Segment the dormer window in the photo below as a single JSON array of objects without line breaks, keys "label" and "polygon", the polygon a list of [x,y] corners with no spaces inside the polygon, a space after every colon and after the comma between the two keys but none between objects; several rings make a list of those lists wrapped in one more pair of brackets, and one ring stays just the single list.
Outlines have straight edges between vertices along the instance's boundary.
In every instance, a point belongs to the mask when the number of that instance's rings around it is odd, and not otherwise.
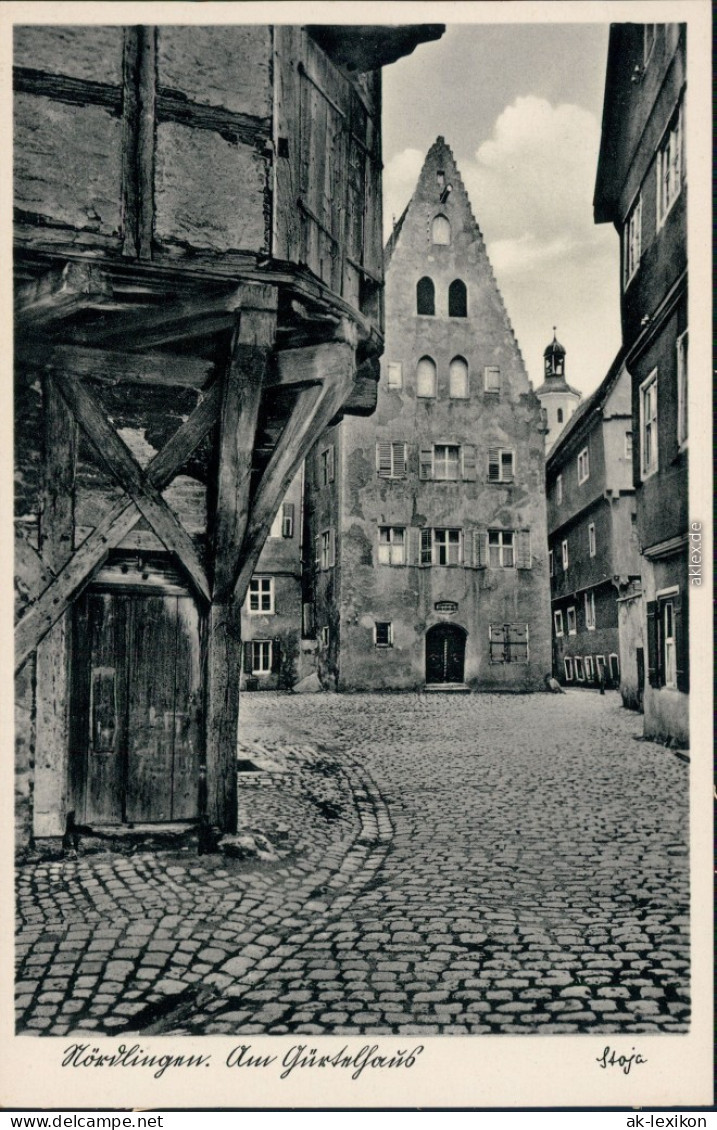
[{"label": "dormer window", "polygon": [[433,244],[444,245],[449,245],[451,240],[451,227],[448,219],[444,214],[439,214],[432,220],[432,240]]}]

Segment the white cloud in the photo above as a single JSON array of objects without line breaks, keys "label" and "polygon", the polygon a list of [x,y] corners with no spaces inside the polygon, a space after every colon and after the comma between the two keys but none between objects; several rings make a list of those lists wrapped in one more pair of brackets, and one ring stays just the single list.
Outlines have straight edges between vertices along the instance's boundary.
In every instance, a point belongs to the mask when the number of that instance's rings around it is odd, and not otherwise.
[{"label": "white cloud", "polygon": [[395,223],[403,212],[416,186],[426,154],[415,148],[407,148],[394,156],[385,166],[383,176],[384,193],[383,206],[384,230],[384,241],[390,234]]},{"label": "white cloud", "polygon": [[[516,98],[496,119],[492,135],[478,147],[472,160],[458,164],[533,383],[542,382],[542,350],[548,342],[555,322],[568,352],[568,377],[587,393],[601,380],[619,346],[617,238],[612,226],[596,226],[593,221],[592,202],[601,128],[595,115],[575,104],[552,105],[548,100],[530,95]],[[405,149],[388,163],[384,173],[385,203],[388,231],[392,214],[398,217],[413,192],[425,155],[415,149]]]}]

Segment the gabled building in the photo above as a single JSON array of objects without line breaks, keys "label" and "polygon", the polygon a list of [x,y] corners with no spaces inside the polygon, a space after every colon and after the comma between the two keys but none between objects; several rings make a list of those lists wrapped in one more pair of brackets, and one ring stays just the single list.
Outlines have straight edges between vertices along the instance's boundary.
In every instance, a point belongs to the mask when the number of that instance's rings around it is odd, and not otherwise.
[{"label": "gabled building", "polygon": [[611,26],[601,144],[594,203],[596,222],[612,222],[621,241],[621,312],[624,362],[632,381],[633,479],[635,485],[644,610],[645,668],[644,707],[646,736],[686,743],[689,735],[688,556],[688,422],[687,185],[684,154],[686,119],[686,26],[681,24],[620,24]]},{"label": "gabled building", "polygon": [[554,339],[544,350],[544,383],[535,391],[545,413],[546,429],[545,440],[546,452],[553,446],[561,432],[577,408],[581,399],[581,392],[568,384],[565,377],[565,366],[566,350],[557,340],[554,331]]},{"label": "gabled building", "polygon": [[550,627],[544,480],[544,444],[540,403],[533,392],[463,183],[448,145],[440,136],[428,153],[414,193],[386,248],[386,343],[375,416],[343,422],[325,432],[306,462],[307,542],[315,551],[305,599],[311,604],[320,673],[324,683],[340,690],[447,688],[508,691],[537,691],[550,669]]},{"label": "gabled building", "polygon": [[626,705],[639,706],[638,686],[643,654],[640,621],[633,607],[640,594],[640,567],[635,525],[635,495],[632,479],[632,455],[631,380],[620,354],[597,390],[580,405],[549,452],[546,463],[546,480],[553,631],[553,671],[557,678],[568,685],[620,687]]},{"label": "gabled building", "polygon": [[236,757],[242,608],[274,517],[308,451],[331,421],[347,411],[372,411],[383,339],[382,297],[380,68],[443,31],[438,24],[392,28],[274,26],[37,26],[14,28],[15,377],[16,691],[17,814],[20,843],[61,837],[74,827],[194,821],[233,830],[237,820]]}]

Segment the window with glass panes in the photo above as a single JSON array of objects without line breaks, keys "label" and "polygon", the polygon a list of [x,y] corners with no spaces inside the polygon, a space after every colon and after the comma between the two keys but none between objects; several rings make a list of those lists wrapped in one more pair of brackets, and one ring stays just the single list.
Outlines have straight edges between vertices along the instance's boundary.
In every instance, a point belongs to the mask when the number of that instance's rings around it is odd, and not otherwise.
[{"label": "window with glass panes", "polygon": [[249,591],[249,609],[250,613],[272,613],[274,610],[274,582],[273,578],[267,577],[257,577],[250,580]]},{"label": "window with glass panes", "polygon": [[501,530],[488,530],[488,551],[490,567],[513,567],[515,563],[515,554],[514,550],[515,536],[513,531]]},{"label": "window with glass panes", "polygon": [[404,565],[406,559],[405,550],[406,532],[404,527],[379,526],[379,534],[378,557],[379,564],[398,565]]},{"label": "window with glass panes", "polygon": [[456,445],[436,444],[433,449],[433,478],[440,480],[457,480],[459,476],[460,447]]}]

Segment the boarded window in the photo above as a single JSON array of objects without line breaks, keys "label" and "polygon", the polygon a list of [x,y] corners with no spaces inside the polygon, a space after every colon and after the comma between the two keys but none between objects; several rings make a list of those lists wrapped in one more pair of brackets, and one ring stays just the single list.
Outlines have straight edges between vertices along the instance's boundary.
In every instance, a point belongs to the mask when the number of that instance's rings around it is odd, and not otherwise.
[{"label": "boarded window", "polygon": [[451,228],[449,220],[445,215],[439,214],[432,220],[432,243],[442,245],[449,245],[451,240]]},{"label": "boarded window", "polygon": [[467,317],[467,290],[465,285],[462,280],[456,279],[450,284],[448,294],[448,311],[449,317],[463,318]]},{"label": "boarded window", "polygon": [[431,316],[435,315],[435,288],[432,279],[428,277],[423,277],[418,281],[416,290],[417,314]]},{"label": "boarded window", "polygon": [[436,395],[436,367],[434,361],[429,357],[422,357],[417,364],[416,375],[416,389],[418,397],[429,398],[434,398]]},{"label": "boarded window", "polygon": [[527,625],[509,623],[511,624],[489,624],[489,638],[490,660],[491,664],[527,663],[529,658],[529,634]]},{"label": "boarded window", "polygon": [[449,372],[449,396],[454,399],[467,398],[469,394],[468,373],[468,367],[467,363],[463,357],[454,357],[450,363]]}]

